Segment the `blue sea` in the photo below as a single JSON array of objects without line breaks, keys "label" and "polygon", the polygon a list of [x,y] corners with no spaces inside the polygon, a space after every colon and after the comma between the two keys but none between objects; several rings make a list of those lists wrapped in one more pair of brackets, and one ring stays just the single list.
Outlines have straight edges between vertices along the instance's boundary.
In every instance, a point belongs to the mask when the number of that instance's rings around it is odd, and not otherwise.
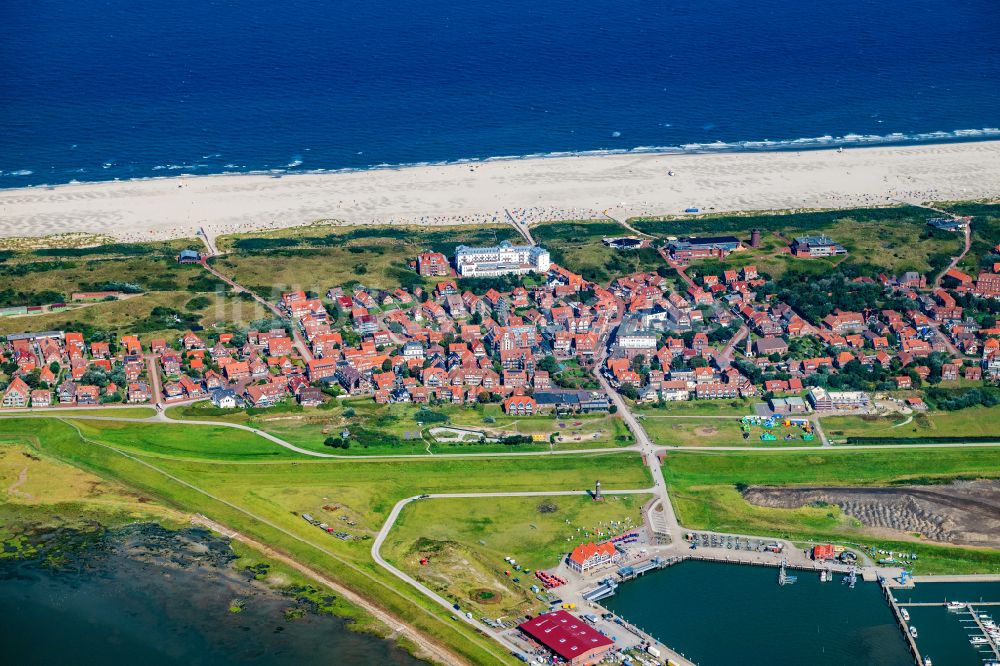
[{"label": "blue sea", "polygon": [[596,151],[769,149],[884,142],[966,140],[1000,136],[1000,4],[994,0],[708,0],[685,2],[654,0],[426,0],[419,2],[372,0],[35,0],[0,6],[0,187],[227,172],[360,169],[392,165]]}]

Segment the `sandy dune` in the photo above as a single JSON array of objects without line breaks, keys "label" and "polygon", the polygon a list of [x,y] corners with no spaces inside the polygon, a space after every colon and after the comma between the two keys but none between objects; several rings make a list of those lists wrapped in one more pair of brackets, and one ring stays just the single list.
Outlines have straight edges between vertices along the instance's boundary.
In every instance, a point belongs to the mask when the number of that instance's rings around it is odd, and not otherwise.
[{"label": "sandy dune", "polygon": [[287,175],[279,178],[257,175],[204,176],[0,190],[0,237],[41,236],[71,232],[103,234],[127,241],[191,236],[201,226],[211,235],[299,225],[324,218],[350,223],[471,224],[505,220],[504,209],[527,221],[599,216],[605,211],[617,218],[646,214],[674,214],[692,206],[707,212],[802,208],[832,208],[909,201],[971,199],[1000,196],[1000,141],[967,143],[797,152],[684,155],[611,155],[504,161],[329,174]]}]

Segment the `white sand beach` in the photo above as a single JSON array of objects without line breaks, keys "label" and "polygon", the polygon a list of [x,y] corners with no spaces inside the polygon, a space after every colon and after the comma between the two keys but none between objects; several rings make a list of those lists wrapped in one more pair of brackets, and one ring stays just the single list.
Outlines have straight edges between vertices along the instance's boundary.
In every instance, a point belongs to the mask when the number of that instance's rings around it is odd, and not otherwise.
[{"label": "white sand beach", "polygon": [[618,219],[640,215],[679,214],[691,206],[707,212],[853,207],[908,202],[994,198],[1000,196],[1000,141],[789,152],[667,155],[661,154],[600,155],[501,161],[324,174],[200,176],[0,190],[0,237],[46,236],[73,232],[104,235],[127,241],[191,237],[201,226],[211,235],[295,226],[319,220],[333,220],[348,224],[477,224],[506,221],[504,210],[529,223],[545,220],[600,217],[604,212]]}]

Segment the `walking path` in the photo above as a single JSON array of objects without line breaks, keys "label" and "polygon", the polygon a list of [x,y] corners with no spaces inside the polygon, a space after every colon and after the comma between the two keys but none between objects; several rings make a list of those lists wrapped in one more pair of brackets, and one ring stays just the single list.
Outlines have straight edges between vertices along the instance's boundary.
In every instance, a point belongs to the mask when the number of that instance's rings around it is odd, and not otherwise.
[{"label": "walking path", "polygon": [[510,211],[506,208],[504,208],[505,215],[512,225],[522,236],[528,243],[530,245],[535,245],[534,241],[527,223],[525,221],[516,219]]},{"label": "walking path", "polygon": [[[279,310],[274,304],[220,272],[203,259],[200,264],[209,272],[232,287],[235,293],[248,293],[253,299],[275,315],[279,319],[286,320],[286,315]],[[297,325],[293,322],[291,327],[293,342],[301,357],[307,361],[313,360],[313,356],[306,342],[298,329]]]},{"label": "walking path", "polygon": [[633,234],[645,238],[655,238],[649,234],[642,232],[635,228],[627,222],[627,218],[623,216],[614,217],[605,210],[604,216],[610,220],[620,225]]}]

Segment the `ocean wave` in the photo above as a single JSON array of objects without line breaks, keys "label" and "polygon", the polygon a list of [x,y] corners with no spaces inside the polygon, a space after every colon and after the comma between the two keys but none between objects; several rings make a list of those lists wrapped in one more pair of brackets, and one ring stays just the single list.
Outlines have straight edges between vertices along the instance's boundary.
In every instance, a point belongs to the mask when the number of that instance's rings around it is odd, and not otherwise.
[{"label": "ocean wave", "polygon": [[[631,148],[623,148],[541,152],[519,155],[503,155],[475,158],[465,157],[452,160],[428,161],[401,163],[382,163],[361,167],[296,169],[302,163],[299,159],[280,167],[256,167],[249,170],[246,165],[227,164],[216,175],[262,175],[279,176],[287,173],[306,174],[349,173],[377,170],[394,170],[418,167],[514,161],[534,159],[553,159],[573,157],[630,154],[694,154],[744,152],[771,152],[794,151],[840,147],[882,145],[898,145],[947,142],[963,142],[1000,138],[1000,128],[985,127],[907,134],[896,132],[885,134],[864,134],[848,133],[841,136],[826,135],[782,140],[763,139],[728,142],[722,141],[691,143],[672,146],[638,146]],[[159,165],[152,167],[152,171],[188,171],[212,168],[207,163]],[[0,177],[33,175],[33,171],[24,169],[16,171],[0,171]],[[151,180],[172,178],[182,174],[130,178],[126,180]],[[106,170],[117,164],[112,161],[102,165]],[[28,185],[42,187],[58,183]]]}]

